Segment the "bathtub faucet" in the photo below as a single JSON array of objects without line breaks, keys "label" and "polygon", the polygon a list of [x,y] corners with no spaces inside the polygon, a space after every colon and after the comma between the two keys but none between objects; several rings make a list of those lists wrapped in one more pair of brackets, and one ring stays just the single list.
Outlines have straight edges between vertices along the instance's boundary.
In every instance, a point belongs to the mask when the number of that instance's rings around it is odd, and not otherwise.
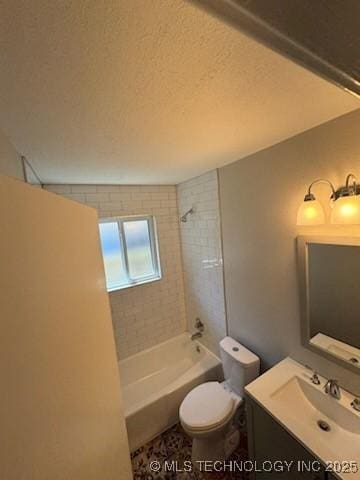
[{"label": "bathtub faucet", "polygon": [[202,337],[202,333],[204,330],[204,325],[201,321],[200,318],[196,318],[195,324],[195,328],[197,331],[193,334],[191,335],[191,339],[192,341],[198,338],[200,338]]},{"label": "bathtub faucet", "polygon": [[191,339],[192,341],[198,338],[201,338],[202,337],[202,333],[199,331],[191,335]]}]

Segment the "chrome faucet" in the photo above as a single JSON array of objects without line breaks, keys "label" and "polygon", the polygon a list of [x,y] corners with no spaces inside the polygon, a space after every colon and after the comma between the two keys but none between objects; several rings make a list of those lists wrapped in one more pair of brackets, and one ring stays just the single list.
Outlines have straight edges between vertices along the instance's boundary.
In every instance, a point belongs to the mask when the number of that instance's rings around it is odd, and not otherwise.
[{"label": "chrome faucet", "polygon": [[360,398],[354,398],[354,399],[351,403],[352,408],[353,408],[358,412],[360,412]]},{"label": "chrome faucet", "polygon": [[318,375],[316,371],[313,371],[312,377],[310,379],[311,382],[316,385],[320,385],[321,383]]},{"label": "chrome faucet", "polygon": [[311,382],[316,385],[320,385],[321,383],[320,379],[317,372],[310,367],[311,366],[305,365],[306,368],[312,371],[312,375],[310,379]]},{"label": "chrome faucet", "polygon": [[191,340],[194,340],[202,337],[202,333],[204,330],[204,325],[201,321],[200,318],[196,318],[195,324],[195,328],[197,331],[193,334],[191,336]]},{"label": "chrome faucet", "polygon": [[337,380],[331,379],[329,379],[326,383],[324,387],[326,393],[330,395],[332,397],[339,400],[341,396],[341,392],[340,387]]},{"label": "chrome faucet", "polygon": [[201,338],[202,337],[202,333],[198,331],[199,332],[196,332],[191,335],[191,339],[192,341],[198,338]]}]

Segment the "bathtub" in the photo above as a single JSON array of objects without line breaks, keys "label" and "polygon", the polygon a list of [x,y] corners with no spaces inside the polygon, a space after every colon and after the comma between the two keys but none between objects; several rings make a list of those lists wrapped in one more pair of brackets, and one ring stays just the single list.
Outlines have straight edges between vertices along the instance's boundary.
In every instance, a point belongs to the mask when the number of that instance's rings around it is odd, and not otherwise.
[{"label": "bathtub", "polygon": [[180,404],[187,393],[197,385],[206,381],[217,380],[222,380],[222,371],[220,359],[199,343],[191,340],[188,333],[184,333],[158,345],[120,361],[119,366],[121,377],[124,407],[130,447],[132,452],[166,429],[178,422],[178,412]]}]

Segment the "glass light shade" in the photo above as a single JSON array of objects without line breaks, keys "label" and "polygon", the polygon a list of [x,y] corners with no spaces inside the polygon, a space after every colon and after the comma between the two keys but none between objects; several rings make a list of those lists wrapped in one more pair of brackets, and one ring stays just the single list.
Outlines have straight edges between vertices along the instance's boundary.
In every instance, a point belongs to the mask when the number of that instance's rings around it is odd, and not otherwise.
[{"label": "glass light shade", "polygon": [[352,195],[348,196],[340,197],[335,201],[331,214],[331,223],[334,224],[346,225],[347,224],[360,224],[360,195]]},{"label": "glass light shade", "polygon": [[324,210],[321,204],[317,199],[312,200],[304,201],[300,206],[298,210],[297,219],[297,225],[307,225],[305,226],[325,224],[325,215]]}]

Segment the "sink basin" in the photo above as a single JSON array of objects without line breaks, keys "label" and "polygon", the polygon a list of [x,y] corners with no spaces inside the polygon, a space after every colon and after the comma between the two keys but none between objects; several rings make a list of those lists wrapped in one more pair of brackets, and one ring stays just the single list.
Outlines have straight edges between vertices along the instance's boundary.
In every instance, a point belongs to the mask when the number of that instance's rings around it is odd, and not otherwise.
[{"label": "sink basin", "polygon": [[[324,392],[325,379],[320,377],[320,385],[314,385],[310,380],[312,373],[308,369],[291,359],[287,358],[246,387],[246,392],[272,416],[307,449],[325,465],[329,462],[338,462],[351,461],[356,462],[360,470],[360,413],[356,412],[350,405],[355,397],[341,388],[342,397],[338,401]],[[338,477],[350,480],[360,479],[360,471],[351,473],[337,473]]]},{"label": "sink basin", "polygon": [[[295,376],[271,395],[272,398],[281,405],[285,412],[295,420],[299,420],[299,412],[301,412],[301,423],[305,422],[316,429],[321,428],[318,424],[319,420],[322,420],[329,424],[330,428],[328,431],[336,431],[340,441],[340,436],[345,434],[354,435],[353,441],[360,441],[360,423],[358,415],[355,411],[351,411],[334,399],[311,383],[304,381],[302,378]],[[360,451],[360,442],[358,445],[358,451]]]}]

